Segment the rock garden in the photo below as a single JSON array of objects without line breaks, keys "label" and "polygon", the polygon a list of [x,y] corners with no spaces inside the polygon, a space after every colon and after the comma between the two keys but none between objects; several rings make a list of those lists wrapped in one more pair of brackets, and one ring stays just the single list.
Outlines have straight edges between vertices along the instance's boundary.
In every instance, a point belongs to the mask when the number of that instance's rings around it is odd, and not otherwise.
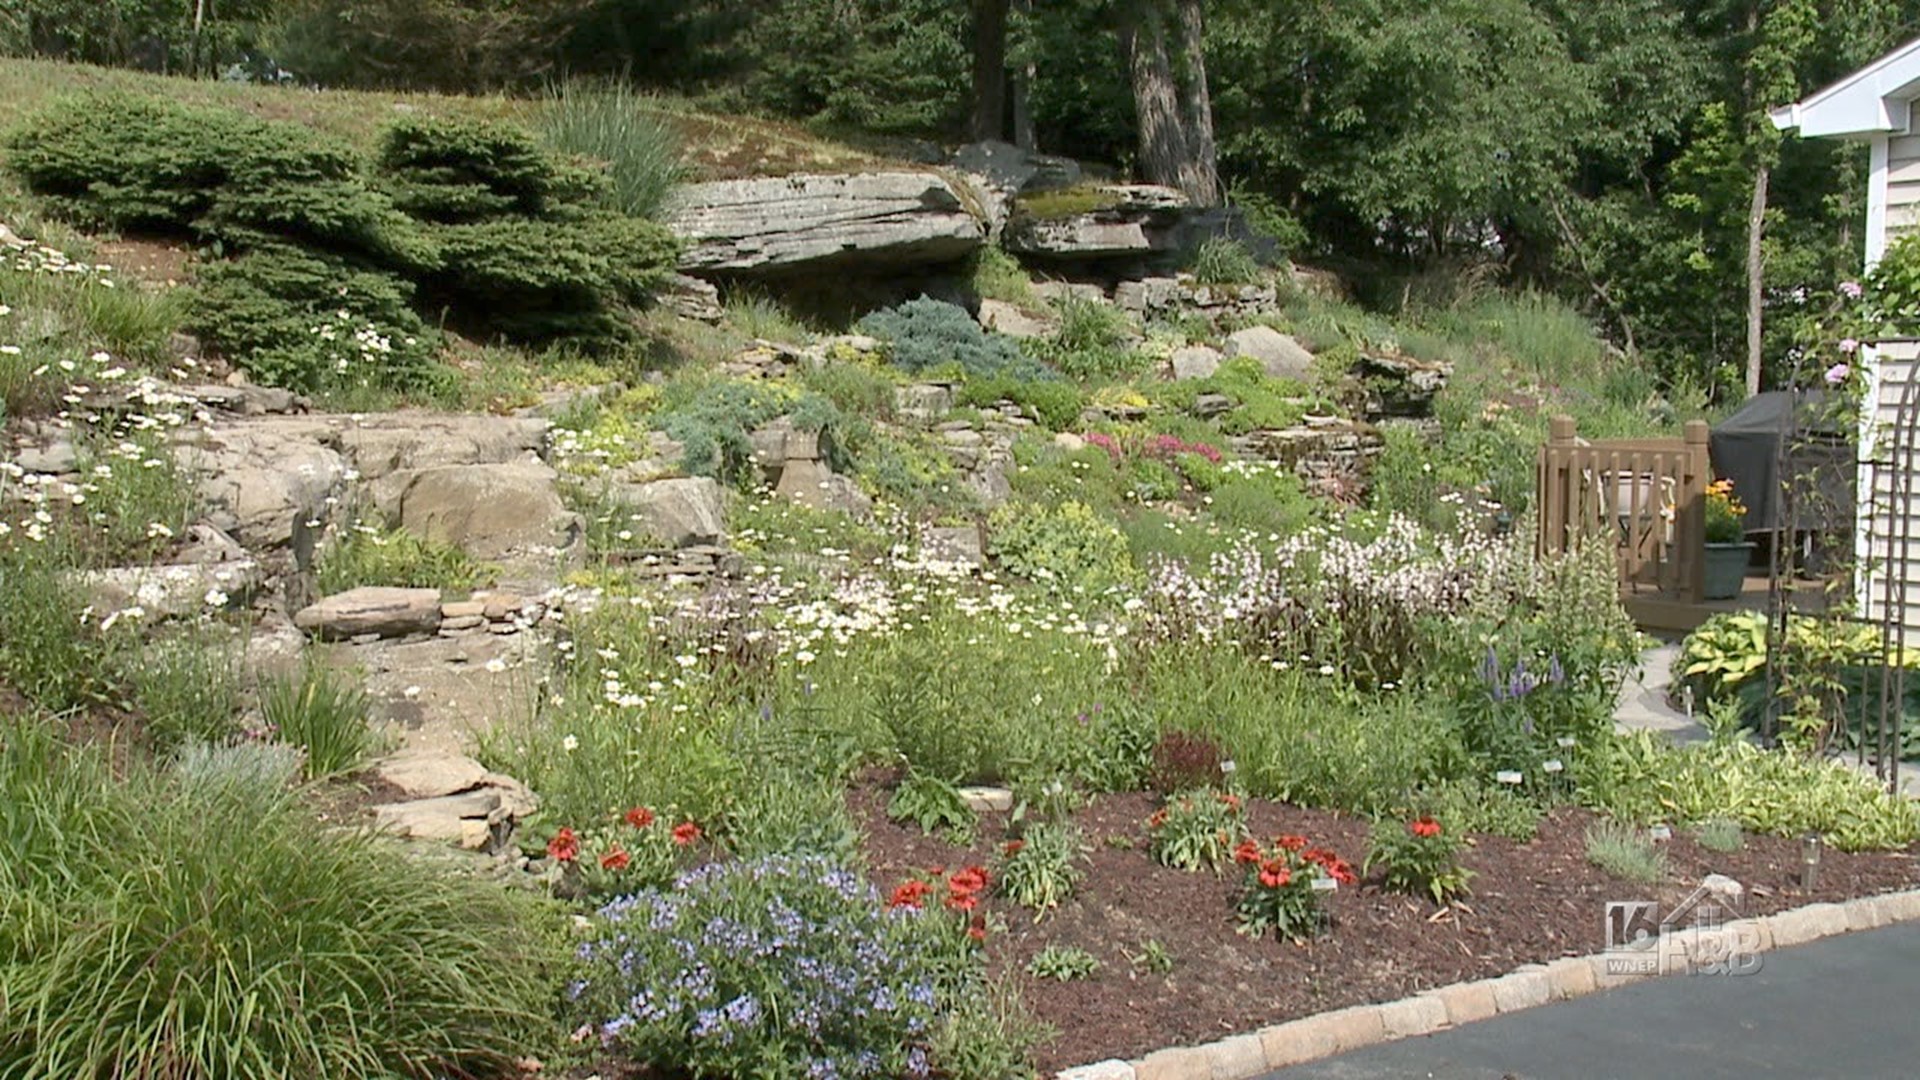
[{"label": "rock garden", "polygon": [[[1731,723],[1693,746],[1614,729],[1615,696],[1646,645],[1622,611],[1609,551],[1536,559],[1529,516],[1534,449],[1556,410],[1596,432],[1672,431],[1681,417],[1556,301],[1504,295],[1473,309],[1385,315],[1348,301],[1333,276],[1287,265],[1229,215],[1192,210],[1175,191],[1087,179],[1074,163],[976,146],[928,167],[875,161],[843,173],[684,177],[660,206],[622,203],[615,177],[527,103],[318,95],[337,123],[261,119],[274,110],[177,103],[159,78],[42,102],[5,136],[0,202],[0,1076],[1014,1077],[1146,1054],[1601,950],[1609,900],[1681,901],[1710,877],[1750,915],[1920,886],[1915,808],[1806,746],[1763,749]],[[1802,876],[1807,833],[1827,848],[1817,879]],[[3,61],[59,83],[57,66]]]}]

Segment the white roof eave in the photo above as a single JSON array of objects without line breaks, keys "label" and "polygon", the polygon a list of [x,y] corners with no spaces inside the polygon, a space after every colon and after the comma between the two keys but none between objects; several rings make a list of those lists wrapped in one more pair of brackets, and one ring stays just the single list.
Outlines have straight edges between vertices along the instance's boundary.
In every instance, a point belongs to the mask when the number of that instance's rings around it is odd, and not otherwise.
[{"label": "white roof eave", "polygon": [[1804,137],[1854,137],[1906,132],[1908,125],[1908,103],[1920,96],[1920,39],[1916,39],[1846,78],[1797,103],[1772,110],[1769,117],[1779,130],[1797,130]]}]

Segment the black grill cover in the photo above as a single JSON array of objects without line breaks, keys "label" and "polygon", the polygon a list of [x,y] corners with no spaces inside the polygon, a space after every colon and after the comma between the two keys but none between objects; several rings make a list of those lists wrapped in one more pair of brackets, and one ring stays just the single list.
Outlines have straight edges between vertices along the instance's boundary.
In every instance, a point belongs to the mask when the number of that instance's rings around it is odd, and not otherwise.
[{"label": "black grill cover", "polygon": [[[1771,391],[1756,395],[1710,432],[1709,453],[1715,477],[1731,480],[1736,494],[1749,509],[1746,521],[1748,532],[1777,531],[1787,526],[1786,484],[1793,483],[1793,524],[1798,530],[1843,531],[1852,529],[1855,475],[1854,435],[1825,415],[1825,391]],[[1800,421],[1793,422],[1796,400]]]}]

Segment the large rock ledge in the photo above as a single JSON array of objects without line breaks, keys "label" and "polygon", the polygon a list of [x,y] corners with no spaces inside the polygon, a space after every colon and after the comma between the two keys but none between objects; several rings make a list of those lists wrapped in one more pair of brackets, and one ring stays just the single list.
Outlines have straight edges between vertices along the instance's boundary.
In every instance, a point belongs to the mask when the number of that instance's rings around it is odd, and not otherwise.
[{"label": "large rock ledge", "polygon": [[689,184],[676,191],[668,208],[667,225],[688,244],[680,264],[685,271],[738,274],[767,273],[853,262],[869,267],[950,262],[968,255],[984,243],[988,228],[949,182],[937,174],[914,172],[878,172],[862,174],[808,175]]}]

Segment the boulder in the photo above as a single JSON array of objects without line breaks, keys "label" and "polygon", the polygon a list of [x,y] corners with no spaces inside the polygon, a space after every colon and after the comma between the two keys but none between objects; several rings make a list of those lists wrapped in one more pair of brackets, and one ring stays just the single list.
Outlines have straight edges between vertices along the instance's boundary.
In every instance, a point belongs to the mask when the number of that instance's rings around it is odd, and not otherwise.
[{"label": "boulder", "polygon": [[670,274],[657,298],[660,305],[682,318],[709,323],[719,323],[725,315],[717,287],[710,283],[684,274]]},{"label": "boulder", "polygon": [[370,808],[377,828],[401,838],[452,843],[469,850],[483,850],[492,845],[495,826],[511,818],[499,792],[484,788],[466,792],[405,802],[379,805]]},{"label": "boulder", "polygon": [[725,535],[723,491],[717,482],[707,477],[658,480],[627,489],[623,495],[647,530],[668,546],[676,548],[719,542]]},{"label": "boulder", "polygon": [[774,490],[776,494],[816,510],[832,510],[863,518],[871,516],[873,502],[852,479],[832,472],[823,461],[811,460],[790,460],[782,472],[779,483]]},{"label": "boulder", "polygon": [[295,614],[294,625],[315,637],[325,640],[349,639],[365,635],[395,637],[435,631],[441,620],[440,596],[436,589],[366,586],[327,597]]},{"label": "boulder", "polygon": [[190,526],[185,537],[185,545],[176,553],[175,560],[182,564],[218,564],[244,559],[247,553],[237,542],[212,525],[202,522]]},{"label": "boulder", "polygon": [[1045,337],[1057,331],[1057,326],[1051,320],[1031,315],[1011,303],[990,299],[982,299],[976,319],[984,329],[1004,334],[1010,337],[1028,339]]},{"label": "boulder", "polygon": [[1363,354],[1354,366],[1353,374],[1360,377],[1367,391],[1365,410],[1372,417],[1420,418],[1431,415],[1434,398],[1448,384],[1453,367],[1442,362],[1428,362],[1398,355]]},{"label": "boulder", "polygon": [[903,418],[925,421],[932,420],[950,411],[953,405],[953,391],[947,386],[939,384],[913,384],[895,389],[895,411]]},{"label": "boulder", "polygon": [[28,472],[55,475],[70,473],[77,469],[77,454],[71,441],[61,436],[41,445],[32,445],[20,448],[13,457],[14,464]]},{"label": "boulder", "polygon": [[[1140,256],[1180,250],[1182,223],[1190,208],[1186,197],[1174,189],[1147,185],[1104,185],[1086,193],[1087,209],[1061,212],[1046,203],[1018,205],[1002,236],[1002,245],[1015,254],[1063,260]],[[1056,196],[1071,208],[1075,201]]]},{"label": "boulder", "polygon": [[258,588],[265,574],[256,561],[243,557],[221,562],[116,568],[84,572],[77,579],[94,609],[103,615],[137,606],[150,618],[177,618],[239,606]]},{"label": "boulder", "polygon": [[980,529],[975,526],[956,526],[952,527],[934,526],[927,529],[922,536],[922,554],[928,559],[968,566],[977,567],[985,565],[985,549]]},{"label": "boulder", "polygon": [[565,547],[576,518],[564,505],[556,488],[557,472],[542,462],[533,460],[509,463],[454,465],[397,472],[382,479],[375,487],[375,504],[392,520],[419,537],[460,548],[479,559],[497,559],[512,553]]},{"label": "boulder", "polygon": [[1234,357],[1247,356],[1259,361],[1270,377],[1298,381],[1307,381],[1312,377],[1313,355],[1290,336],[1268,326],[1256,325],[1236,332],[1227,338],[1228,353]]},{"label": "boulder", "polygon": [[209,522],[253,552],[282,547],[290,542],[296,521],[316,515],[343,482],[347,465],[332,445],[333,426],[323,418],[267,416],[218,422],[181,431],[175,446],[175,459],[188,474],[198,477],[198,492],[208,508]]},{"label": "boulder", "polygon": [[1172,378],[1176,380],[1206,379],[1217,372],[1223,360],[1222,353],[1206,345],[1181,347],[1172,353],[1169,361]]},{"label": "boulder", "polygon": [[422,470],[445,466],[514,462],[537,453],[545,444],[549,427],[547,420],[536,417],[396,413],[366,418],[340,431],[336,441],[364,480],[373,481],[406,470]]},{"label": "boulder", "polygon": [[1114,299],[1117,306],[1137,314],[1143,314],[1175,306],[1181,299],[1183,290],[1179,280],[1171,277],[1153,277],[1145,279],[1124,281],[1115,286]]},{"label": "boulder", "polygon": [[667,207],[666,224],[687,243],[680,264],[686,271],[758,274],[850,264],[873,269],[952,262],[983,246],[988,229],[945,178],[932,173],[896,171],[858,174],[803,175],[687,184],[678,189]]}]

